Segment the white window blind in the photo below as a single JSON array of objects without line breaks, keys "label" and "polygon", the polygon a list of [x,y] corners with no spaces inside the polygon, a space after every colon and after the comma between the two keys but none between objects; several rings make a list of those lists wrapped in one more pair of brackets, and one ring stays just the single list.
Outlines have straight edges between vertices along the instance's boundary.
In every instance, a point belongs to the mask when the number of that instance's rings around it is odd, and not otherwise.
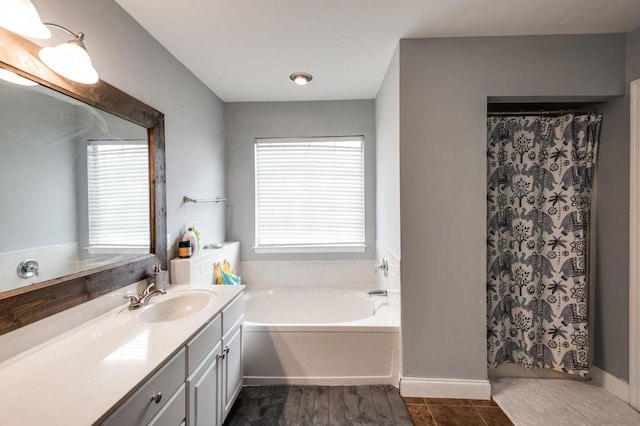
[{"label": "white window blind", "polygon": [[348,137],[257,139],[255,147],[256,199],[256,251],[273,251],[268,248],[292,249],[289,251],[363,251],[365,246],[364,169],[364,141],[362,136]]},{"label": "white window blind", "polygon": [[89,249],[112,248],[137,248],[148,251],[150,240],[149,205],[149,183],[148,148],[146,140],[102,140],[88,142],[87,149],[88,208],[89,238]]}]

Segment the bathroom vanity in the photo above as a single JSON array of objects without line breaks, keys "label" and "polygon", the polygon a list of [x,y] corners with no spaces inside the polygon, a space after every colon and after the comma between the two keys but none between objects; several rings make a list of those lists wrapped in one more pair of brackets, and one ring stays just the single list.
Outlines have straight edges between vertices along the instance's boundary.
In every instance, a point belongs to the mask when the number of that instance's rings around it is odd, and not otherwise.
[{"label": "bathroom vanity", "polygon": [[99,424],[110,425],[215,425],[222,424],[242,386],[242,362],[243,286],[211,286],[180,285],[171,287],[166,295],[155,297],[147,306],[130,311],[125,304],[57,337],[0,364],[0,382],[5,391],[0,399],[0,425],[31,425],[54,424],[77,425]]},{"label": "bathroom vanity", "polygon": [[[152,301],[136,310],[129,310],[122,298],[124,287],[136,287],[159,267],[167,270],[166,199],[164,114],[101,80],[93,85],[78,84],[55,73],[39,60],[40,46],[12,32],[0,28],[0,68],[37,83],[32,90],[45,97],[44,114],[38,118],[31,107],[22,115],[16,108],[17,103],[31,105],[32,96],[6,82],[14,100],[5,106],[19,116],[36,117],[22,127],[29,129],[40,128],[41,137],[15,132],[21,136],[7,143],[7,149],[21,153],[27,145],[46,145],[59,139],[50,129],[60,128],[62,133],[78,136],[67,145],[79,150],[66,158],[72,162],[62,168],[72,174],[64,188],[56,180],[51,182],[70,197],[54,194],[50,202],[36,198],[50,209],[68,206],[67,210],[53,210],[52,218],[66,218],[71,230],[62,232],[62,240],[55,235],[66,225],[51,222],[50,229],[36,227],[31,231],[44,239],[33,242],[34,246],[22,247],[25,239],[20,230],[14,239],[4,235],[2,252],[12,259],[1,262],[15,281],[4,280],[0,289],[0,425],[61,425],[117,424],[118,425],[154,424],[222,424],[242,385],[242,323],[243,323],[242,286],[174,285],[165,295],[154,297]],[[146,147],[146,162],[129,175],[147,172],[149,202],[129,211],[148,219],[142,227],[149,229],[149,240],[132,252],[120,250],[131,242],[104,245],[87,243],[89,232],[84,215],[74,222],[76,211],[83,211],[86,185],[75,186],[87,175],[85,162],[95,141],[134,139]],[[49,168],[60,161],[42,162],[29,155],[20,155],[44,171],[38,179],[45,183],[62,174]],[[15,225],[4,216],[2,222],[9,229],[21,230],[28,213],[41,215],[41,208],[29,207],[25,211],[11,210],[12,215],[22,220]],[[76,256],[59,260],[42,251],[42,247],[63,245],[66,254],[75,253]],[[13,277],[17,262],[31,265],[27,272],[39,272],[41,277],[24,274],[18,278]],[[48,118],[66,116],[74,118],[63,126],[44,127]],[[10,192],[25,181],[17,175],[4,180]],[[101,116],[96,127],[109,129],[106,134],[95,134],[96,126],[84,118]],[[67,252],[70,235],[78,232],[78,237]],[[62,102],[55,110],[51,106],[51,98]],[[129,134],[130,126],[137,125],[136,136]],[[67,152],[55,145],[55,152]],[[13,164],[6,154],[0,157]],[[47,159],[47,152],[36,152]],[[4,193],[7,199],[13,199],[9,192]],[[32,222],[41,224],[40,216]],[[45,188],[37,193],[48,194]],[[28,182],[30,188],[38,182]],[[78,193],[81,204],[74,198]]]}]

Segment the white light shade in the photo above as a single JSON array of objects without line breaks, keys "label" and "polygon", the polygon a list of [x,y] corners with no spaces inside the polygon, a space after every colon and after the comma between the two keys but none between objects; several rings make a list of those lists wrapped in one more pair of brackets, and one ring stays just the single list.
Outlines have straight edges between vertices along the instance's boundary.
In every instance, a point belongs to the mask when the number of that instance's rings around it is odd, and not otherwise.
[{"label": "white light shade", "polygon": [[25,86],[36,86],[39,84],[32,81],[4,68],[0,68],[0,79],[12,83]]},{"label": "white light shade", "polygon": [[93,67],[91,60],[86,50],[74,40],[59,45],[55,47],[50,47],[42,48],[39,53],[40,58],[46,66],[62,76],[70,80],[85,84],[95,84],[99,79],[97,72]]},{"label": "white light shade", "polygon": [[28,0],[0,0],[0,26],[15,33],[28,37],[40,39],[47,39],[51,38],[51,34],[48,28],[42,22],[33,4]]}]

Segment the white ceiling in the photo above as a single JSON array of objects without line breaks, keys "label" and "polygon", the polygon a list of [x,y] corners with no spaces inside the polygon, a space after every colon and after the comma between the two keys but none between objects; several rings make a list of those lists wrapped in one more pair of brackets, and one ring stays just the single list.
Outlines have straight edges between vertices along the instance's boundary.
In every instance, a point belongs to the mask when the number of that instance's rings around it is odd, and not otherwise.
[{"label": "white ceiling", "polygon": [[[375,98],[398,40],[404,38],[627,32],[640,25],[640,0],[291,0],[115,0],[135,19],[225,102],[349,99],[370,99]],[[309,85],[302,87],[294,85],[287,77],[295,71],[309,72],[315,77]]]}]

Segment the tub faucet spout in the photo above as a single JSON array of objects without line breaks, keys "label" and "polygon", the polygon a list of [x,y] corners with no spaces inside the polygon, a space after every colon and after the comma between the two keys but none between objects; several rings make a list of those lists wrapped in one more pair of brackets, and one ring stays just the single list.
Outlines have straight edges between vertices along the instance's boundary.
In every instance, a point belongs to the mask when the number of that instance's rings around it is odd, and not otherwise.
[{"label": "tub faucet spout", "polygon": [[387,296],[387,290],[385,289],[374,289],[376,290],[371,290],[367,292],[367,297],[376,296]]}]

